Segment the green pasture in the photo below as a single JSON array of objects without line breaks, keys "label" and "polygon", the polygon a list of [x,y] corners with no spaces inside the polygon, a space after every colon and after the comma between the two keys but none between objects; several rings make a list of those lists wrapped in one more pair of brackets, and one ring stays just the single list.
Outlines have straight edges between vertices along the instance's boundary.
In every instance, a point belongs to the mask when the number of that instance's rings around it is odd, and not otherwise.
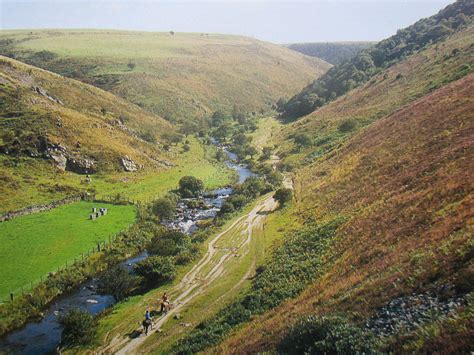
[{"label": "green pasture", "polygon": [[[136,214],[135,206],[129,205],[123,206],[81,201],[81,202],[65,205],[49,211],[16,218],[12,220],[0,223],[0,300],[6,299],[10,292],[18,291],[22,287],[27,286],[59,268],[64,266],[66,262],[71,262],[82,253],[92,249],[98,242],[107,241],[110,236],[128,227],[135,219]],[[105,207],[109,210],[106,215],[94,220],[87,219],[93,207]]]}]

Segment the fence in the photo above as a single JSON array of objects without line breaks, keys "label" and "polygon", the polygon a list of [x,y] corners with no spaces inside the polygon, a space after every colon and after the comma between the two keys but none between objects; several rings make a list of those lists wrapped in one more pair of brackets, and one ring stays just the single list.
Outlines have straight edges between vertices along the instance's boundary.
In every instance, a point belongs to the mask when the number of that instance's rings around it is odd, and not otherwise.
[{"label": "fence", "polygon": [[9,293],[7,298],[3,300],[0,300],[0,303],[6,303],[12,301],[17,297],[30,293],[32,291],[41,284],[47,280],[50,276],[70,268],[80,266],[77,264],[86,260],[92,255],[99,252],[104,251],[113,244],[118,237],[122,234],[130,230],[135,223],[131,223],[128,227],[121,231],[120,231],[113,235],[111,235],[104,241],[100,241],[90,249],[82,253],[78,256],[74,257],[74,259],[67,261],[62,265],[58,266],[54,271],[51,271],[47,274],[33,281],[30,281],[30,283],[19,288]]}]

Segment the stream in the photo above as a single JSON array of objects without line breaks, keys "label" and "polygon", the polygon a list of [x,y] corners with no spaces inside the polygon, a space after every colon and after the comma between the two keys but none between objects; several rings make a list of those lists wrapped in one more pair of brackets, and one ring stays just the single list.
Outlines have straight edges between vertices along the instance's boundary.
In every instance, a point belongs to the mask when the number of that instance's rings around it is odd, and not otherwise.
[{"label": "stream", "polygon": [[[79,286],[76,290],[59,298],[48,306],[44,312],[44,316],[39,322],[30,321],[22,328],[7,335],[0,340],[0,353],[29,354],[42,354],[55,353],[61,339],[62,329],[58,322],[58,316],[72,309],[77,308],[87,311],[94,315],[98,314],[115,303],[114,298],[110,295],[100,295],[96,293],[97,279],[92,279]],[[172,228],[176,228],[186,233],[193,233],[198,227],[199,221],[214,218],[220,210],[223,201],[234,192],[231,187],[223,188],[206,192],[203,197],[203,204],[196,208],[187,207],[188,202],[194,199],[182,199],[178,202],[177,217],[165,224]],[[225,163],[228,167],[235,170],[239,177],[238,182],[241,183],[254,174],[244,165],[238,163],[236,155],[228,151],[227,147],[221,146],[214,142],[218,147],[227,153],[228,159]],[[122,265],[131,271],[134,264],[146,259],[148,255],[146,251],[122,262]]]}]

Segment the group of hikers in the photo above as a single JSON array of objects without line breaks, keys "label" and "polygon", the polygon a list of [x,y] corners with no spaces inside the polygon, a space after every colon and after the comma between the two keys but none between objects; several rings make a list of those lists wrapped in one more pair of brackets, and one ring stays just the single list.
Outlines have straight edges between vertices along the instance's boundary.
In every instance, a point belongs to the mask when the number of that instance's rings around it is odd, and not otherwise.
[{"label": "group of hikers", "polygon": [[[160,305],[160,312],[161,314],[165,314],[170,310],[172,305],[169,297],[166,292],[165,292],[161,298],[159,299]],[[148,333],[148,330],[152,327],[153,323],[153,319],[150,311],[147,309],[145,313],[145,318],[142,324],[144,329],[145,335],[149,334]]]}]

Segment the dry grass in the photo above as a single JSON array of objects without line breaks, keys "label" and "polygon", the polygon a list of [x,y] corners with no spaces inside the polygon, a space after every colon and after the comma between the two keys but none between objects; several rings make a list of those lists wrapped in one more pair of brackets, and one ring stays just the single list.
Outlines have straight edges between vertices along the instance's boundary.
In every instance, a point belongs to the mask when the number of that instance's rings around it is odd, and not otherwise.
[{"label": "dry grass", "polygon": [[302,220],[342,214],[350,218],[340,232],[330,260],[331,266],[323,277],[298,298],[257,319],[238,331],[216,351],[231,349],[235,352],[254,352],[272,348],[286,331],[288,323],[299,315],[311,312],[320,313],[347,312],[357,319],[364,319],[376,309],[395,296],[432,289],[442,284],[453,283],[458,276],[458,272],[472,263],[472,227],[474,220],[474,185],[471,178],[474,174],[474,129],[472,115],[474,108],[474,75],[470,75],[427,96],[375,123],[349,141],[347,145],[332,156],[302,170],[297,177],[299,187],[297,209]]}]

